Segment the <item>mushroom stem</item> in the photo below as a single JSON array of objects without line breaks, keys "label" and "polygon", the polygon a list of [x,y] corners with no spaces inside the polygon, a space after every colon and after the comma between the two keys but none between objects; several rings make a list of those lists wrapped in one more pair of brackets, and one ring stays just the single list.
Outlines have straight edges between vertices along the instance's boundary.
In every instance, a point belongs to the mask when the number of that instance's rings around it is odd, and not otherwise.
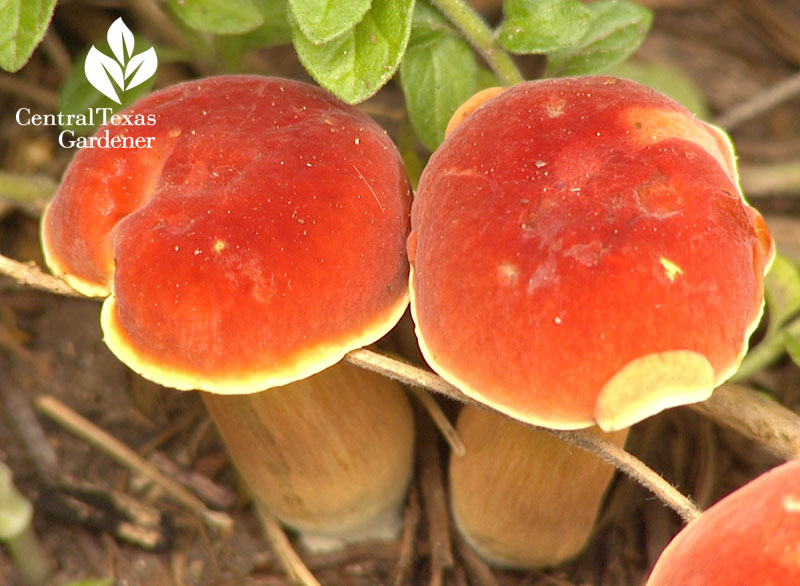
[{"label": "mushroom stem", "polygon": [[350,543],[373,539],[394,539],[401,529],[401,507],[412,473],[414,423],[411,408],[402,388],[393,381],[345,363],[340,363],[322,372],[295,383],[256,394],[225,396],[202,392],[203,399],[217,426],[232,460],[257,503],[285,524],[299,531],[305,547],[317,551],[332,550]]},{"label": "mushroom stem", "polygon": [[[695,505],[647,465],[615,444],[604,440],[601,436],[582,430],[569,431],[544,429],[530,424],[522,424],[533,430],[543,430],[602,458],[652,492],[666,505],[673,509],[687,522],[699,515],[699,511]],[[421,386],[451,399],[467,405],[480,406],[478,402],[468,397],[458,389],[430,371],[418,367],[397,358],[362,348],[346,354],[346,360],[358,366],[384,375],[409,385]]]},{"label": "mushroom stem", "polygon": [[[458,417],[457,428],[467,447],[466,457],[452,457],[450,464],[451,505],[454,521],[460,533],[476,552],[488,562],[499,567],[534,568],[556,565],[577,555],[589,540],[602,499],[614,473],[614,467],[582,450],[577,450],[543,430],[535,430],[508,417],[479,408],[465,406]],[[627,437],[628,429],[605,433],[594,428],[591,432],[620,447]]]}]

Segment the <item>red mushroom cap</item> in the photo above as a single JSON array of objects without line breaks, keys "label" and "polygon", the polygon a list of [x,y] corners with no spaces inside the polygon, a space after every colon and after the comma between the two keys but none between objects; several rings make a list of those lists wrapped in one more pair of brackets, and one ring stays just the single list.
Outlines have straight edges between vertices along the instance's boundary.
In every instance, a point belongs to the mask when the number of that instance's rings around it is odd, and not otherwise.
[{"label": "red mushroom cap", "polygon": [[469,395],[513,417],[542,426],[569,429],[598,424],[606,430],[624,427],[670,406],[702,400],[737,368],[763,308],[763,276],[774,255],[772,241],[760,215],[747,205],[737,185],[733,151],[723,132],[699,121],[675,101],[634,82],[606,77],[584,77],[525,82],[481,104],[451,133],[426,166],[412,209],[412,233],[407,244],[411,263],[411,306],[423,354],[436,371]]},{"label": "red mushroom cap", "polygon": [[80,291],[95,295],[109,295],[103,306],[102,323],[107,345],[125,363],[148,378],[171,387],[229,393],[253,392],[301,379],[338,361],[347,351],[377,340],[397,322],[407,303],[407,262],[404,245],[408,233],[410,189],[399,154],[385,132],[366,115],[313,86],[289,80],[251,76],[222,76],[180,84],[146,96],[125,113],[154,119],[155,125],[108,125],[97,132],[126,137],[154,137],[151,148],[81,150],[75,157],[42,221],[42,241],[48,265]]},{"label": "red mushroom cap", "polygon": [[800,459],[786,463],[760,476],[715,504],[686,526],[670,543],[658,559],[646,586],[751,586],[797,586],[800,582]]}]

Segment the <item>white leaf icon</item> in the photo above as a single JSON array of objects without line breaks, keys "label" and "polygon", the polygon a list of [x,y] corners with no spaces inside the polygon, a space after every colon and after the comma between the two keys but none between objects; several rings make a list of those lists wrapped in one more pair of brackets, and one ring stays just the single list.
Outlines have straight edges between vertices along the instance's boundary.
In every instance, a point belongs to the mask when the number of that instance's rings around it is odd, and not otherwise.
[{"label": "white leaf icon", "polygon": [[127,83],[124,89],[128,90],[137,86],[146,81],[155,74],[158,63],[157,57],[154,47],[149,49],[132,57],[125,68],[125,79],[132,77]]},{"label": "white leaf icon", "polygon": [[107,32],[107,38],[111,49],[117,61],[121,64],[125,64],[132,54],[134,45],[134,38],[133,34],[120,17],[112,23]]},{"label": "white leaf icon", "polygon": [[115,59],[99,51],[95,46],[91,47],[85,62],[84,69],[88,81],[100,92],[117,103],[122,104],[116,89],[123,92],[139,85],[151,78],[155,74],[158,63],[157,55],[153,47],[137,55],[133,55],[135,42],[133,34],[120,17],[112,23],[107,33],[108,42]]},{"label": "white leaf icon", "polygon": [[113,59],[107,56],[92,46],[85,60],[84,69],[87,80],[101,93],[119,104],[121,103],[111,79],[115,82],[120,89],[124,89],[124,81],[123,72],[119,64]]}]

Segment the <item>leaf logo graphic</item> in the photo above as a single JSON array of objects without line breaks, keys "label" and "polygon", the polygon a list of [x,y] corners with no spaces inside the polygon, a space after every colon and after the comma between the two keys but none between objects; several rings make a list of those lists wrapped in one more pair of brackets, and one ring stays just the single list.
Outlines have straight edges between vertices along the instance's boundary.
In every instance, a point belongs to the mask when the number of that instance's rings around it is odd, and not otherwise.
[{"label": "leaf logo graphic", "polygon": [[119,104],[121,103],[117,90],[124,92],[145,82],[155,74],[158,62],[156,53],[153,47],[133,56],[134,42],[133,34],[120,17],[108,28],[107,39],[114,57],[107,56],[93,45],[90,49],[85,61],[84,69],[86,77],[90,84],[107,97]]}]

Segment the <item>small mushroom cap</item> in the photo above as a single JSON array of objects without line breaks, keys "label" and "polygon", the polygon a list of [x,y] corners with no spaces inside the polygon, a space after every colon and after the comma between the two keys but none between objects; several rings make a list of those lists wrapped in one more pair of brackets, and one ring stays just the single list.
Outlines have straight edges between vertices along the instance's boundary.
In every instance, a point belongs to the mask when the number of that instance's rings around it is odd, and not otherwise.
[{"label": "small mushroom cap", "polygon": [[800,460],[794,460],[776,467],[719,501],[686,526],[669,544],[657,561],[646,586],[729,586],[737,584],[767,586],[795,586],[800,584]]},{"label": "small mushroom cap", "polygon": [[154,137],[151,148],[117,149],[84,149],[76,155],[42,221],[42,241],[48,265],[81,292],[105,297],[101,320],[107,345],[123,362],[142,375],[167,386],[225,393],[254,392],[302,379],[337,362],[347,351],[377,340],[395,324],[407,304],[407,261],[404,244],[409,230],[410,189],[399,154],[385,132],[366,115],[315,87],[291,80],[250,76],[221,76],[176,85],[143,98],[123,114],[155,121],[152,125],[103,127],[113,137]]},{"label": "small mushroom cap", "polygon": [[597,424],[605,430],[620,429],[670,406],[702,400],[736,370],[763,309],[763,277],[775,252],[762,217],[747,205],[738,187],[733,151],[723,132],[699,121],[675,101],[634,82],[606,77],[582,77],[521,83],[477,106],[447,138],[424,170],[412,209],[412,233],[409,238],[411,306],[422,353],[436,371],[467,394],[515,418],[546,427],[569,429]]}]

